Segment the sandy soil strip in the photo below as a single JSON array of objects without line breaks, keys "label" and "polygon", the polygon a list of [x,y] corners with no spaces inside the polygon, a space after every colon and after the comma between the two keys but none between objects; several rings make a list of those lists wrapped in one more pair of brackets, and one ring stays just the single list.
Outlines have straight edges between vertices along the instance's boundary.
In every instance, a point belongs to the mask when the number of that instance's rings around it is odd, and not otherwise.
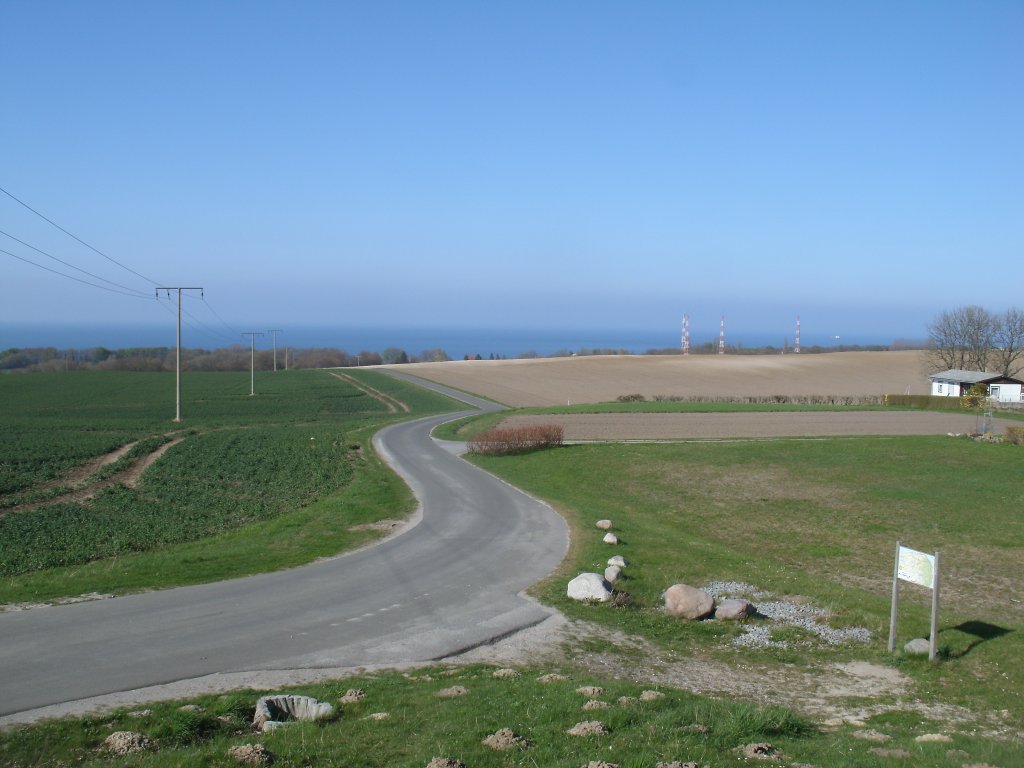
[{"label": "sandy soil strip", "polygon": [[[866,411],[862,412],[770,412],[748,413],[672,413],[517,415],[504,420],[502,426],[524,426],[555,423],[564,427],[566,440],[653,440],[848,436],[884,436],[964,434],[974,432],[977,425],[976,417],[957,413],[905,411]],[[996,420],[995,431],[1000,434],[1007,426],[1021,423],[1008,420]]]}]

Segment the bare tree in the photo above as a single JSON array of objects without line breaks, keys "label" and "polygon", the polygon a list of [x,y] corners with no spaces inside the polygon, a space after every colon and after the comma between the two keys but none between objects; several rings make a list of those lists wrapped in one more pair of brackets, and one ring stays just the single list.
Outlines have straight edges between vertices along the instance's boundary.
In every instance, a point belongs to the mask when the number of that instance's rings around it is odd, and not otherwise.
[{"label": "bare tree", "polygon": [[444,362],[450,360],[449,356],[443,348],[432,348],[422,351],[417,357],[418,362]]},{"label": "bare tree", "polygon": [[929,363],[933,370],[958,369],[986,371],[994,344],[997,318],[987,310],[977,305],[970,305],[941,313],[929,327]]},{"label": "bare tree", "polygon": [[1014,377],[1024,370],[1024,311],[1016,308],[1010,308],[1002,316],[998,316],[993,335],[994,342],[993,361],[996,370],[1004,376]]}]

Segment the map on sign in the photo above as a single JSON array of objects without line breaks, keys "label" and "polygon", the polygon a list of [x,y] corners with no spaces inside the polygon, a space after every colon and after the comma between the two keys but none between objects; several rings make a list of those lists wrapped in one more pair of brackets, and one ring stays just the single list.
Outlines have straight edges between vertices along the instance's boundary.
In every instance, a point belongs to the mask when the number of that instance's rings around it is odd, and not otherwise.
[{"label": "map on sign", "polygon": [[898,567],[898,578],[929,588],[934,588],[935,560],[934,556],[901,546],[899,550]]}]

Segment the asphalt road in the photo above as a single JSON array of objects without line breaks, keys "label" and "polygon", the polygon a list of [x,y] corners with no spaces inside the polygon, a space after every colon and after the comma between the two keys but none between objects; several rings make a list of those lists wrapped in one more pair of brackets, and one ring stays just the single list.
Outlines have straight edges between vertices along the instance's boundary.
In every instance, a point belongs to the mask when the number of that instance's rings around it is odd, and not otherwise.
[{"label": "asphalt road", "polygon": [[[77,702],[76,712],[109,694],[227,673],[260,670],[292,670],[396,664],[437,659],[491,641],[544,620],[549,612],[517,594],[553,570],[567,551],[569,530],[552,509],[466,462],[428,435],[433,427],[462,413],[420,419],[387,427],[374,438],[379,452],[407,481],[421,503],[412,527],[376,546],[297,569],[241,579],[85,603],[0,613],[0,723],[33,719],[33,713],[55,714],[54,706]],[[425,382],[465,402],[491,409],[495,405]]]}]

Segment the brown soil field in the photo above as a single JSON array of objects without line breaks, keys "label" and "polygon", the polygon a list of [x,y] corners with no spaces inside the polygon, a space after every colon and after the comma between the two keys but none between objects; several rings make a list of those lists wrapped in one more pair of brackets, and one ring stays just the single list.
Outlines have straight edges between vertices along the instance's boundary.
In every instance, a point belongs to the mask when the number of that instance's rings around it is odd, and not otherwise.
[{"label": "brown soil field", "polygon": [[870,396],[891,393],[928,394],[929,386],[923,351],[899,351],[895,352],[842,352],[818,354],[754,355],[595,356],[494,361],[453,361],[441,363],[420,363],[396,366],[398,370],[481,395],[511,406],[543,406],[614,401],[620,395],[638,393],[650,398],[657,396],[701,397],[736,397],[786,395]]},{"label": "brown soil field", "polygon": [[[977,430],[976,416],[955,413],[894,411],[867,411],[863,412],[776,412],[754,413],[651,413],[615,414],[515,415],[501,422],[502,428],[544,424],[557,424],[563,427],[566,441],[608,440],[674,440],[785,437],[868,436],[967,434]],[[1001,432],[1008,426],[1021,423],[996,419],[995,432]]]}]

